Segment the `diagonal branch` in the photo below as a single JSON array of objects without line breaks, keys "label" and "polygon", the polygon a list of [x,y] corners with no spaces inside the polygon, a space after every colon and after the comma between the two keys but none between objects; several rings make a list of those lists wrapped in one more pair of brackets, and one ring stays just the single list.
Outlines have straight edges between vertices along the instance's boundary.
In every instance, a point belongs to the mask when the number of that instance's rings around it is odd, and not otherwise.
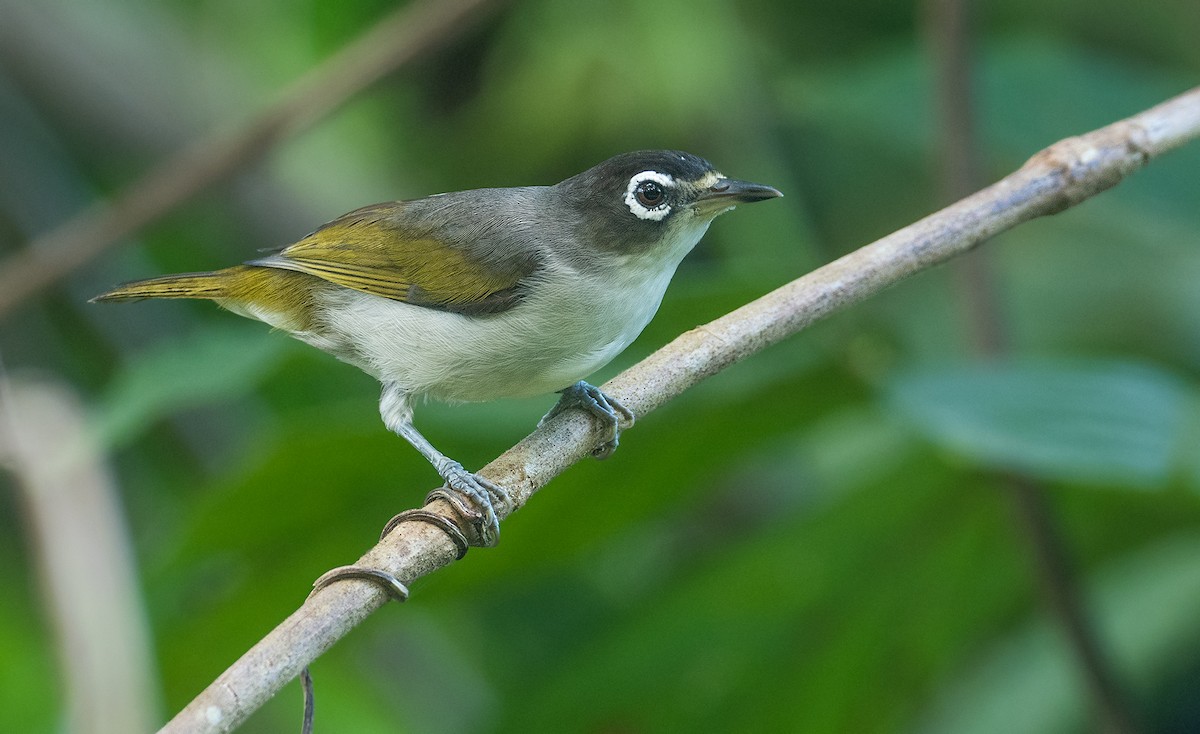
[{"label": "diagonal branch", "polygon": [[313,124],[386,75],[436,49],[461,32],[497,0],[423,0],[394,11],[336,55],[292,85],[278,101],[239,129],[202,138],[170,157],[125,188],[110,203],[99,202],[32,242],[0,264],[0,320],[19,304],[212,185],[254,162],[278,143]]},{"label": "diagonal branch", "polygon": [[[1200,91],[1200,86],[1156,107],[1083,136],[1065,139],[1038,153],[1017,171],[978,193],[802,277],[710,323],[686,333],[608,383],[604,389],[638,414],[643,416],[705,378],[777,342],[838,309],[857,303],[906,277],[969,250],[990,237],[1031,219],[1057,213],[1117,184],[1152,158],[1200,136]],[[388,599],[384,590],[368,581],[346,580],[320,590],[236,662],[163,728],[163,732],[230,732],[313,660]],[[481,474],[511,490],[518,507],[602,439],[585,416],[571,411],[552,420],[484,468]],[[403,523],[361,558],[357,565],[383,570],[408,583],[456,560],[455,546],[444,532],[427,523]],[[449,509],[438,501],[430,508],[444,513]]]}]

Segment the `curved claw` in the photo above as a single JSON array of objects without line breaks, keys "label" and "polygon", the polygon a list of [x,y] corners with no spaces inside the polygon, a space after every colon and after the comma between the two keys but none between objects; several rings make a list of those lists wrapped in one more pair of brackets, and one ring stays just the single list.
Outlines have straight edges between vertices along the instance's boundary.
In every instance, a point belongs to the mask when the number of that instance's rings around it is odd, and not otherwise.
[{"label": "curved claw", "polygon": [[611,438],[594,449],[591,454],[598,459],[604,459],[611,455],[618,446],[622,423],[631,426],[635,420],[634,414],[616,399],[608,395],[597,387],[582,380],[561,391],[561,398],[539,422],[539,426],[559,414],[571,408],[581,408],[609,425],[612,433]]},{"label": "curved claw", "polygon": [[493,546],[497,542],[499,531],[499,520],[495,510],[497,506],[502,507],[507,512],[512,512],[512,502],[506,490],[487,479],[468,471],[458,462],[449,460],[436,468],[446,483],[447,489],[461,497],[464,501],[454,503],[457,509],[470,519],[477,530],[484,546]]},{"label": "curved claw", "polygon": [[313,582],[313,590],[309,596],[311,597],[321,590],[339,581],[350,579],[356,579],[368,581],[377,585],[392,598],[400,602],[408,601],[409,593],[408,587],[390,573],[380,569],[351,565],[337,567],[328,571]]}]

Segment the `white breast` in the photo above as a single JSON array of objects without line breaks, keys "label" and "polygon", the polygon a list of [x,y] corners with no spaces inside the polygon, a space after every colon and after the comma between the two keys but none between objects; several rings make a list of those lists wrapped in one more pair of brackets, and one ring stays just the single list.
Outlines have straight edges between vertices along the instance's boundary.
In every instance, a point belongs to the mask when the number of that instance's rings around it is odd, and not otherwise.
[{"label": "white breast", "polygon": [[342,288],[328,292],[325,318],[336,342],[355,345],[353,350],[322,347],[380,379],[397,383],[407,391],[445,401],[484,401],[506,396],[525,396],[554,392],[587,377],[621,352],[638,336],[656,312],[677,265],[707,229],[707,222],[698,222],[655,252],[635,256],[615,256],[603,269],[604,275],[584,274],[562,262],[550,262],[540,274],[541,280],[522,303],[507,311],[494,315],[468,316],[420,307]]}]

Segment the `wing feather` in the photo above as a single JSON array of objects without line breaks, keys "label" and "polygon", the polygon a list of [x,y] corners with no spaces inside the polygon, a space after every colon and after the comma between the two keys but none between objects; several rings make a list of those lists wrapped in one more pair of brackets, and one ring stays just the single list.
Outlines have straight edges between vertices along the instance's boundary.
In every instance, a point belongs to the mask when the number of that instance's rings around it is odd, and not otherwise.
[{"label": "wing feather", "polygon": [[[527,258],[489,258],[473,255],[465,244],[442,240],[432,234],[429,226],[417,228],[404,213],[406,202],[393,202],[365,207],[330,222],[308,236],[270,256],[251,261],[246,264],[303,272],[347,288],[410,304],[467,314],[495,313],[509,309],[521,299],[521,283],[536,269],[536,263]],[[486,253],[489,248],[474,248]]]}]

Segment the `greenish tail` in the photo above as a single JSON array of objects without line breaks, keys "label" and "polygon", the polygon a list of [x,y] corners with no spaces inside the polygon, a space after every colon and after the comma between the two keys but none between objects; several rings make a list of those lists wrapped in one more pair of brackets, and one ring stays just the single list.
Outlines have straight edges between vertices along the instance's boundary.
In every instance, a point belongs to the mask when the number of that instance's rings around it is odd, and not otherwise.
[{"label": "greenish tail", "polygon": [[217,299],[228,296],[234,271],[245,268],[231,268],[219,271],[177,274],[126,283],[91,299],[91,302],[111,302],[155,298]]}]

